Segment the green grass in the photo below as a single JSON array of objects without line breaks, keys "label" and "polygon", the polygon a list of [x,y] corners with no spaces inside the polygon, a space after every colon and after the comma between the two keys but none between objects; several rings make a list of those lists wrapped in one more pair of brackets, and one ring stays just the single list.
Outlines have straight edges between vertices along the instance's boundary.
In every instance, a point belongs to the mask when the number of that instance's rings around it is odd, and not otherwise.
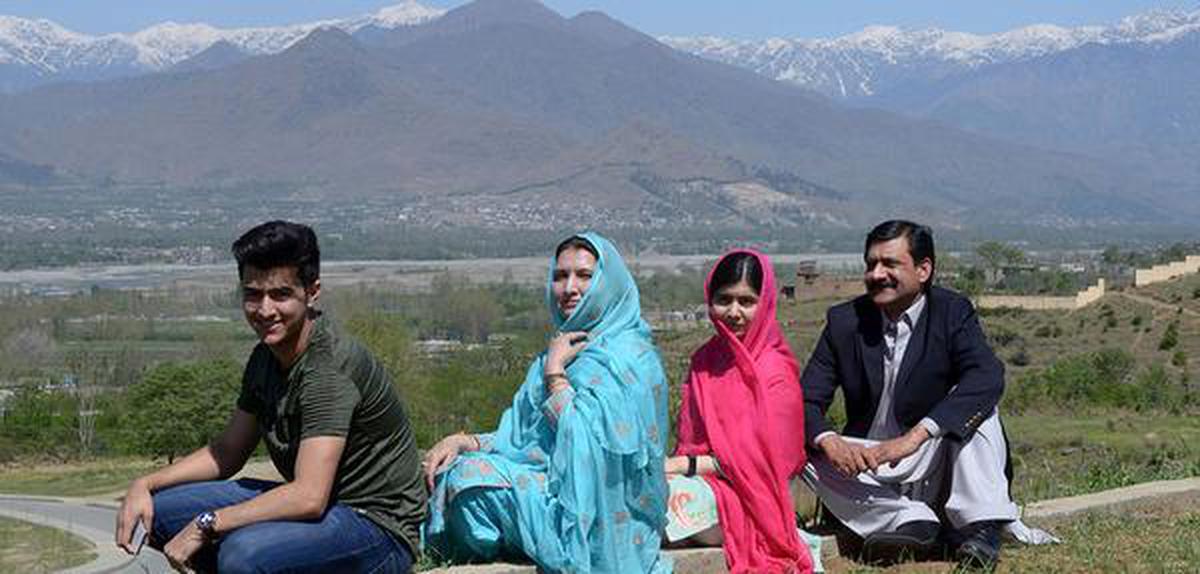
[{"label": "green grass", "polygon": [[1200,562],[1200,494],[1191,494],[1126,505],[1088,513],[1071,518],[1047,521],[1045,525],[1063,540],[1064,544],[1052,546],[1016,548],[1006,554],[1008,572],[1152,572],[1156,573],[1195,572]]},{"label": "green grass", "polygon": [[111,493],[125,489],[133,479],[155,468],[160,464],[146,460],[119,458],[50,465],[16,465],[0,468],[0,493],[54,496],[88,496]]},{"label": "green grass", "polygon": [[0,573],[30,573],[53,572],[81,565],[93,560],[96,555],[92,544],[61,530],[36,525],[0,516]]},{"label": "green grass", "polygon": [[1082,409],[1076,412],[1030,413],[1003,417],[1014,458],[1015,478],[1013,488],[1015,498],[1023,503],[1104,490],[1142,482],[1200,476],[1200,419],[1194,416],[1146,412],[1103,411]]},{"label": "green grass", "polygon": [[[1149,501],[1122,505],[1063,518],[1040,521],[1035,526],[1046,528],[1062,540],[1063,544],[1028,547],[1012,544],[1004,545],[997,573],[1061,573],[1065,574],[1104,573],[1195,573],[1200,562],[1200,494],[1192,493]],[[826,561],[827,571],[833,574],[854,573],[945,573],[958,571],[952,562],[930,562],[898,564],[885,569],[868,567],[843,558]]]}]

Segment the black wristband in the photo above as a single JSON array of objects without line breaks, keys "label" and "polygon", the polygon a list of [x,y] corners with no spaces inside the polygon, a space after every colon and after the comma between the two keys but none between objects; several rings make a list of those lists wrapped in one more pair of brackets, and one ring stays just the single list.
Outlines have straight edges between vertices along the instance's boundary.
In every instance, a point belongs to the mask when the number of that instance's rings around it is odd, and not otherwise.
[{"label": "black wristband", "polygon": [[696,475],[697,467],[697,457],[694,455],[688,455],[687,458],[688,462],[688,466],[685,475],[691,477]]}]

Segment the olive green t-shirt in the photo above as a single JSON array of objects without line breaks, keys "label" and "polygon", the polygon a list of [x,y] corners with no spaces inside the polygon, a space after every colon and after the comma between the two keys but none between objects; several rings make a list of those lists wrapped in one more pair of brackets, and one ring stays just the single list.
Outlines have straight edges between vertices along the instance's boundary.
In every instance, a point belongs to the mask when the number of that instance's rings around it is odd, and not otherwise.
[{"label": "olive green t-shirt", "polygon": [[418,453],[407,413],[387,371],[359,342],[341,332],[329,318],[318,316],[309,346],[288,372],[283,372],[266,344],[257,344],[246,366],[238,408],[254,415],[274,464],[285,480],[293,480],[297,454],[301,440],[322,435],[347,438],[335,477],[331,499],[361,513],[408,546],[415,556],[418,548],[419,528],[425,517],[427,494],[420,468]]}]

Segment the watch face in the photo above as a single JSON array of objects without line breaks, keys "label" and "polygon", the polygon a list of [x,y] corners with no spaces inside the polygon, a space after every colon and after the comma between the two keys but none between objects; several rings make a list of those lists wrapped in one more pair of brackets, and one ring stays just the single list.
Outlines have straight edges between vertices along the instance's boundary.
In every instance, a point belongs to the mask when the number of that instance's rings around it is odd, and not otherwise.
[{"label": "watch face", "polygon": [[210,535],[214,533],[216,517],[215,513],[208,511],[197,516],[195,520],[198,528],[203,532]]}]

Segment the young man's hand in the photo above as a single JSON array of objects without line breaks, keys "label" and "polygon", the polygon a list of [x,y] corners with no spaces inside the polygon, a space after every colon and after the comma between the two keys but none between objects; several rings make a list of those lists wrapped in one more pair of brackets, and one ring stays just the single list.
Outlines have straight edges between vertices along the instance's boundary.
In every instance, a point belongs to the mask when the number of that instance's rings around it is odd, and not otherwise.
[{"label": "young man's hand", "polygon": [[163,552],[172,568],[180,572],[191,572],[190,559],[209,541],[205,535],[199,528],[193,520],[163,547]]},{"label": "young man's hand", "polygon": [[141,522],[148,532],[152,530],[154,509],[150,490],[142,480],[135,480],[130,486],[124,497],[116,519],[115,543],[129,554],[136,554],[137,550],[132,539],[137,523]]}]

